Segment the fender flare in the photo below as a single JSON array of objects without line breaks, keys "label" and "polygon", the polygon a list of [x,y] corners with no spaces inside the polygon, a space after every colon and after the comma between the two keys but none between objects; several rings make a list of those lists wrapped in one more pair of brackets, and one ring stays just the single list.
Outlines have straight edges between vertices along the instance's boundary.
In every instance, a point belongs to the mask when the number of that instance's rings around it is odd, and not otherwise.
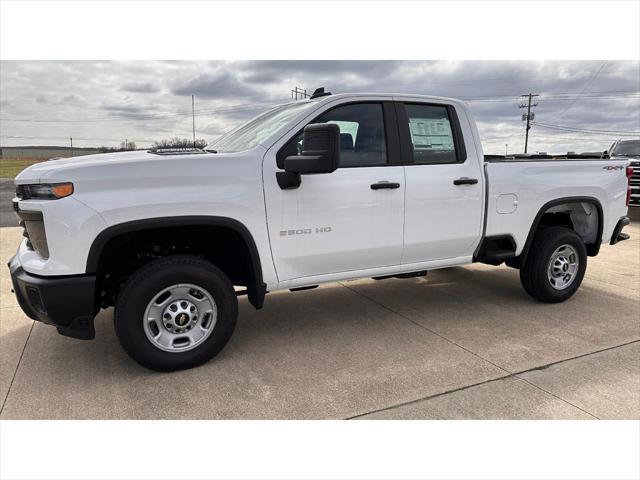
[{"label": "fender flare", "polygon": [[523,263],[526,259],[536,231],[543,215],[548,209],[561,204],[568,203],[588,203],[592,204],[596,207],[598,214],[598,230],[595,243],[586,245],[588,256],[596,256],[599,252],[602,239],[604,224],[604,219],[602,206],[599,200],[595,197],[579,196],[575,197],[563,197],[552,200],[544,204],[539,210],[532,224],[523,249],[519,257]]},{"label": "fender flare", "polygon": [[96,275],[103,250],[110,240],[120,235],[155,228],[183,226],[213,226],[231,229],[241,237],[245,243],[249,252],[253,276],[247,286],[247,292],[250,303],[257,309],[262,308],[266,291],[266,285],[263,281],[262,271],[259,253],[252,235],[245,225],[233,218],[214,216],[175,216],[171,217],[160,217],[130,221],[113,225],[101,231],[94,240],[90,248],[86,264],[86,274]]}]

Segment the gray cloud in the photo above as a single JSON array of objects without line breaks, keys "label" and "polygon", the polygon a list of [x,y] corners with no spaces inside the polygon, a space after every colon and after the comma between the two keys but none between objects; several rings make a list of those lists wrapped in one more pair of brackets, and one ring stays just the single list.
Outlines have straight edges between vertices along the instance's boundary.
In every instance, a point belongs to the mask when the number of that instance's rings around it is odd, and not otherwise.
[{"label": "gray cloud", "polygon": [[134,93],[156,93],[160,91],[160,86],[154,83],[150,82],[143,83],[128,83],[122,86],[121,90]]},{"label": "gray cloud", "polygon": [[85,103],[84,99],[80,96],[76,94],[68,94],[63,97],[56,102],[58,104],[62,104],[78,106],[84,105]]},{"label": "gray cloud", "polygon": [[225,71],[220,72],[201,73],[183,83],[176,86],[171,91],[176,95],[195,95],[207,98],[237,98],[254,99],[259,98],[259,93],[257,89],[248,85],[240,80],[234,75]]}]

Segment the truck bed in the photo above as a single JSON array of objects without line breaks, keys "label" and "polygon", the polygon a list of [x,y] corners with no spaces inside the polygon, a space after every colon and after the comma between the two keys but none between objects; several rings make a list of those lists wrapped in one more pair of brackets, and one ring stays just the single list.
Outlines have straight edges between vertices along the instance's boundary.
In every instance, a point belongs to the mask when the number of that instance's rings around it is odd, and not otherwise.
[{"label": "truck bed", "polygon": [[[506,157],[502,159],[492,159],[485,162],[485,178],[487,187],[485,236],[504,236],[511,235],[516,245],[516,254],[521,253],[534,220],[540,211],[546,206],[566,198],[575,203],[583,203],[582,207],[589,216],[593,215],[597,218],[599,208],[603,209],[602,242],[608,242],[617,222],[627,211],[626,202],[627,181],[624,161],[595,158],[512,158]],[[589,203],[597,205],[595,210]]]}]

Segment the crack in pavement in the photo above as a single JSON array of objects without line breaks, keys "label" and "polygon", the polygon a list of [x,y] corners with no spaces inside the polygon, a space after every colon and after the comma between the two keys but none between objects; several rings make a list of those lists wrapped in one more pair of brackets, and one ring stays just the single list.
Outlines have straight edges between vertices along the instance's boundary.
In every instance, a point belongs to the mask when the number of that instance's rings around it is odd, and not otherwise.
[{"label": "crack in pavement", "polygon": [[404,406],[443,396],[493,382],[511,378],[517,378],[546,393],[580,410],[598,420],[600,418],[591,413],[552,393],[547,391],[525,379],[519,376],[526,373],[545,370],[552,366],[568,362],[607,351],[612,350],[640,342],[640,338],[628,342],[568,358],[509,374],[504,376],[449,390],[435,394],[408,401],[363,413],[346,418],[346,420],[354,419],[365,416],[369,414],[390,410]]},{"label": "crack in pavement", "polygon": [[433,330],[415,321],[411,318],[366,295],[347,285],[342,282],[337,282],[341,285],[352,292],[366,299],[392,313],[429,332],[457,347],[494,366],[507,374],[501,377],[496,378],[457,388],[386,407],[345,418],[348,420],[361,417],[369,414],[393,409],[453,393],[492,382],[512,378],[516,378],[545,393],[571,406],[596,419],[600,419],[597,416],[568,401],[519,376],[526,373],[538,370],[544,370],[552,366],[628,345],[635,343],[640,342],[640,339],[634,340],[610,347],[605,348],[568,358],[546,364],[517,372],[511,372],[507,369],[485,358],[460,344]]},{"label": "crack in pavement", "polygon": [[7,392],[0,408],[0,416],[4,409],[6,403],[10,394],[16,375],[20,365],[27,346],[29,340],[35,324],[35,321],[32,320],[29,332],[25,341],[19,358],[12,376]]}]

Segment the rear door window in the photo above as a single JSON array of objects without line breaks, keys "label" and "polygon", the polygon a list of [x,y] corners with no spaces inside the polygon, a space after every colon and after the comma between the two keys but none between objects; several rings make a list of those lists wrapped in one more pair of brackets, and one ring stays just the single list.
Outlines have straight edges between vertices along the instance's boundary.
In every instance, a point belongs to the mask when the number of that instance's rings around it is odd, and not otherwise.
[{"label": "rear door window", "polygon": [[448,107],[439,105],[411,104],[405,104],[405,108],[413,151],[413,163],[422,164],[456,163],[459,157],[456,152],[456,144],[453,132],[453,125],[450,118]]}]

